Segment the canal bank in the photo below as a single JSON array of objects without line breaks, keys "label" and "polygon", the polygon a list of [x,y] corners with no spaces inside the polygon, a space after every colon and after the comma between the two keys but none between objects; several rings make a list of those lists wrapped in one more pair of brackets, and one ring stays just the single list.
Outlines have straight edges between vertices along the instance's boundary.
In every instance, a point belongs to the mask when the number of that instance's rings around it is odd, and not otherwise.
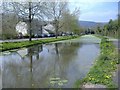
[{"label": "canal bank", "polygon": [[77,38],[80,36],[64,36],[62,37],[58,37],[57,39],[55,38],[50,38],[38,40],[28,41],[24,41],[10,42],[4,42],[0,43],[0,51],[4,51],[13,49],[17,49],[25,47],[27,47],[39,44],[43,44],[52,42],[65,40]]},{"label": "canal bank", "polygon": [[89,73],[87,75],[83,80],[78,80],[75,85],[75,87],[80,88],[80,87],[83,88],[104,88],[111,89],[111,88],[113,89],[118,88],[118,87],[113,80],[113,74],[117,69],[117,64],[119,64],[118,59],[118,53],[116,49],[115,48],[115,47],[112,42],[108,41],[108,39],[103,37],[101,37],[102,40],[100,44],[100,48],[101,50],[100,55],[96,60],[94,63],[93,67],[91,68]]}]

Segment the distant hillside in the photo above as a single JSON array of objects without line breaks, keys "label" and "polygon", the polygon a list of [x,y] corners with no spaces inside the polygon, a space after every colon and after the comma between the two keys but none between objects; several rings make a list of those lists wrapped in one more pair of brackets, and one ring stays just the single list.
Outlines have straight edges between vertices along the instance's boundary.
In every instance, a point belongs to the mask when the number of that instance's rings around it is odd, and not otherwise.
[{"label": "distant hillside", "polygon": [[81,27],[86,28],[92,28],[98,26],[104,27],[103,26],[107,23],[102,22],[104,23],[99,22],[101,23],[97,22],[87,21],[80,21],[78,22]]}]

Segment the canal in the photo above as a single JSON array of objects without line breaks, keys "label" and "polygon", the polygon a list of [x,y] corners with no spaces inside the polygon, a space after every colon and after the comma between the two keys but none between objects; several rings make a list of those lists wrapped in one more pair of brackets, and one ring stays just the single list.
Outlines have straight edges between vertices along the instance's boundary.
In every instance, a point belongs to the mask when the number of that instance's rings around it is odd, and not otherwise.
[{"label": "canal", "polygon": [[93,36],[87,35],[89,36],[83,36],[83,37],[71,40],[61,41],[47,44],[31,46],[31,47],[8,51],[3,52],[0,56],[0,61],[1,59],[2,63],[0,63],[2,67],[1,72],[2,70],[1,76],[2,74],[2,87],[5,88],[72,88],[77,80],[80,80],[84,78],[89,71],[93,64],[96,58],[99,56],[100,52],[99,44],[101,40]]}]

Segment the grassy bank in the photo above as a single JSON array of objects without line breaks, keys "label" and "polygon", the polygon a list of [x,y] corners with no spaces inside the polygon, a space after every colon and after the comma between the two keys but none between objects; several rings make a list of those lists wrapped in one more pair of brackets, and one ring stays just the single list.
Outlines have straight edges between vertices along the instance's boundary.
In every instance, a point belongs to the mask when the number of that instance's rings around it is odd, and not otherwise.
[{"label": "grassy bank", "polygon": [[21,48],[30,46],[40,44],[48,43],[58,41],[72,39],[79,37],[77,36],[63,36],[65,37],[60,37],[56,39],[57,38],[51,38],[38,40],[34,40],[30,42],[30,41],[14,42],[5,42],[1,44],[0,45],[0,51],[4,51],[8,50]]},{"label": "grassy bank", "polygon": [[100,49],[101,49],[100,55],[96,61],[94,62],[94,66],[92,67],[86,77],[82,80],[80,80],[76,81],[75,86],[75,87],[79,88],[83,85],[87,83],[97,84],[101,84],[106,86],[108,88],[114,88],[116,87],[115,84],[114,84],[112,79],[113,73],[117,68],[118,60],[118,56],[117,49],[116,51],[114,44],[113,46],[112,42],[107,41],[107,39],[106,38],[102,38],[100,45]]}]

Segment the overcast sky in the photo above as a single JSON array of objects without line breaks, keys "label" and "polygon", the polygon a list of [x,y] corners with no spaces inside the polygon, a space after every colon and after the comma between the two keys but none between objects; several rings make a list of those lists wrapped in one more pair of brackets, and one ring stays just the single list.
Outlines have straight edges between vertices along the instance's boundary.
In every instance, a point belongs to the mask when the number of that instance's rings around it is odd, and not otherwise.
[{"label": "overcast sky", "polygon": [[72,11],[73,7],[80,7],[80,12],[81,10],[80,18],[78,19],[82,20],[87,21],[104,22],[107,22],[111,19],[117,19],[118,9],[118,1],[120,0],[78,0],[80,1],[76,0],[69,0],[70,2],[70,8]]}]

